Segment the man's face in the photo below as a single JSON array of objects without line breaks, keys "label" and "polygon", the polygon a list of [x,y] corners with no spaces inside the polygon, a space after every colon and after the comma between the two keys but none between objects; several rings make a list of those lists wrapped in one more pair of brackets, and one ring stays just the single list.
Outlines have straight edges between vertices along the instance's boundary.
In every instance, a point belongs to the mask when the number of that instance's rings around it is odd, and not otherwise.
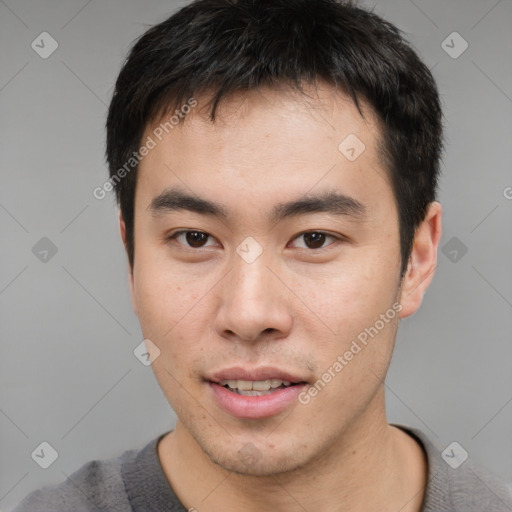
[{"label": "man's face", "polygon": [[[140,163],[135,202],[135,260],[131,294],[144,336],[161,350],[153,365],[156,378],[187,433],[213,461],[228,470],[261,475],[297,468],[327,453],[337,441],[380,421],[384,413],[382,385],[390,361],[399,317],[400,251],[397,210],[389,178],[376,148],[379,131],[368,109],[364,120],[351,100],[326,86],[319,89],[312,109],[299,94],[269,89],[233,97],[222,103],[215,124],[198,114],[201,104],[159,141],[148,127],[143,142],[149,134],[158,143]],[[197,199],[221,204],[226,217],[182,207],[160,195],[173,189]],[[306,208],[285,208],[285,204],[313,198],[325,198],[328,192],[343,195],[334,210],[320,211],[313,201]],[[231,390],[227,387],[261,389],[259,393]],[[283,388],[281,380],[298,383]]]}]

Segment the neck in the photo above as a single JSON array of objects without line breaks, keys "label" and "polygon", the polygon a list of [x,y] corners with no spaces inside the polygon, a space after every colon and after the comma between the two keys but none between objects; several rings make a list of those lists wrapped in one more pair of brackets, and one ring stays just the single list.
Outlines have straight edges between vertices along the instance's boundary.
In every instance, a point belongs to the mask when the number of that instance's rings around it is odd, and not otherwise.
[{"label": "neck", "polygon": [[352,512],[361,512],[370,510],[412,512],[421,512],[427,476],[427,461],[422,449],[415,440],[401,430],[388,425],[383,407],[376,415],[368,411],[343,432],[343,437],[334,440],[326,453],[320,454],[308,465],[293,471],[264,477],[236,474],[225,470],[212,462],[183,425],[179,421],[174,431],[163,438],[158,447],[159,458],[167,478],[181,502],[190,510],[199,510],[203,512],[221,512],[241,510],[252,512],[267,510],[278,512],[302,512],[306,510],[322,510]]}]

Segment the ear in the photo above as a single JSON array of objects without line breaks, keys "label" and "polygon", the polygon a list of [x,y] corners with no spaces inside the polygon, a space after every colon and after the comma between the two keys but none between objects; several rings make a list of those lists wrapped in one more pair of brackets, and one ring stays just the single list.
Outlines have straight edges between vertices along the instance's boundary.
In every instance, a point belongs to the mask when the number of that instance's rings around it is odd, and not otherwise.
[{"label": "ear", "polygon": [[[129,283],[131,300],[133,309],[136,315],[138,316],[137,306],[136,303],[134,289],[134,280],[133,269],[129,263],[129,277],[128,275]],[[119,212],[119,225],[121,238],[126,251],[127,246],[126,239],[126,229],[125,222],[120,211]]]},{"label": "ear", "polygon": [[401,299],[402,309],[400,312],[400,318],[404,318],[413,314],[418,310],[422,302],[423,297],[432,280],[437,264],[437,251],[442,233],[442,208],[439,202],[433,202],[429,204],[425,218],[416,230],[413,246],[406,271],[402,280],[401,289]]}]

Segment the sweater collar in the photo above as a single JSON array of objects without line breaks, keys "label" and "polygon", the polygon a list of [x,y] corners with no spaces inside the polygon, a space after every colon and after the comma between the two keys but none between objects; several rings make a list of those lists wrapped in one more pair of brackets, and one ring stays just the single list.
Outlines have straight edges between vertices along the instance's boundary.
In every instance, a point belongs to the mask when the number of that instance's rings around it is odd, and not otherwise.
[{"label": "sweater collar", "polygon": [[[159,442],[169,431],[150,441],[142,450],[127,452],[122,464],[121,470],[126,492],[134,512],[187,512],[177,497],[168,481],[158,456],[157,446]],[[449,478],[447,465],[441,457],[441,453],[421,430],[398,424],[389,425],[399,428],[412,437],[420,444],[427,456],[428,464],[428,473],[423,512],[436,512],[450,506],[447,496],[449,496]]]}]

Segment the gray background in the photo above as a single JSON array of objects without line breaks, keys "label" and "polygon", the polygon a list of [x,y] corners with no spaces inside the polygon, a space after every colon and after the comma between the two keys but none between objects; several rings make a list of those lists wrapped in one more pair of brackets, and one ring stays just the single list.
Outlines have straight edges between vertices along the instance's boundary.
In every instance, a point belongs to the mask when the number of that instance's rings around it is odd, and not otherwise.
[{"label": "gray background", "polygon": [[[155,0],[136,1],[60,0],[46,1],[0,0],[0,138],[1,164],[0,213],[0,335],[0,509],[8,510],[32,489],[61,481],[90,459],[114,457],[131,448],[137,448],[174,425],[174,417],[149,368],[142,365],[132,353],[143,337],[129,300],[126,259],[119,236],[116,209],[111,196],[99,201],[91,193],[108,177],[104,159],[104,120],[117,73],[132,40],[186,2]],[[512,127],[512,0],[384,0],[366,3],[403,29],[435,74],[444,101],[448,147],[444,159],[440,195],[444,210],[444,230],[437,273],[420,311],[402,323],[387,383],[388,421],[422,428],[441,450],[456,440],[474,460],[507,481],[512,481],[512,199]],[[45,440],[57,450],[60,457],[45,471],[35,463],[30,454]],[[30,45],[45,30],[60,46],[45,60]],[[51,240],[58,252],[41,262],[32,249],[43,236]],[[459,52],[463,41],[447,37],[455,30],[469,43],[468,49],[456,59],[445,51]]]}]

